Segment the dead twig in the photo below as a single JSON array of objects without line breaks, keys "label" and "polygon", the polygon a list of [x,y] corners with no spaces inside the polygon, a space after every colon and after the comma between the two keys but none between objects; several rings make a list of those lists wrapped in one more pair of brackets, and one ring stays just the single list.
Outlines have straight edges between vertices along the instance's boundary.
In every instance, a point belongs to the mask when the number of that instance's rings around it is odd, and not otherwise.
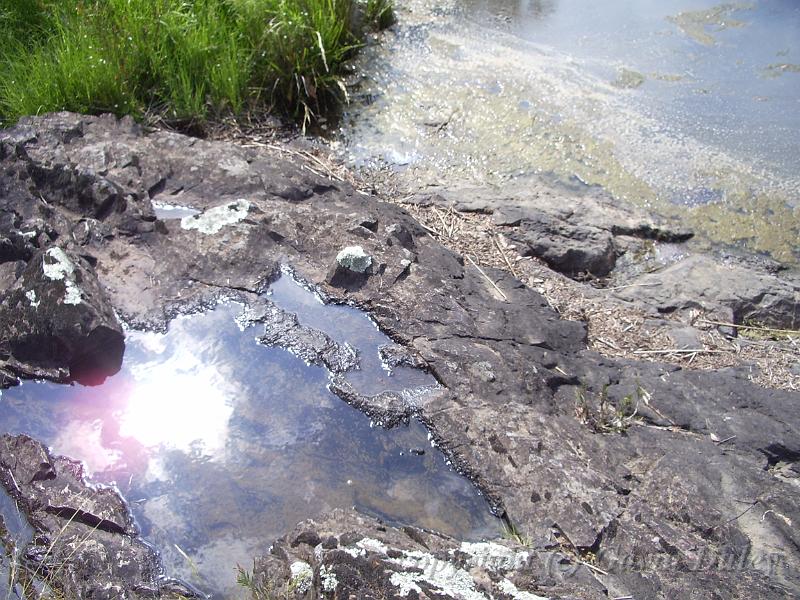
[{"label": "dead twig", "polygon": [[502,297],[504,301],[508,302],[508,298],[506,295],[488,275],[484,271],[475,261],[471,256],[467,255],[467,259],[480,273],[491,285]]},{"label": "dead twig", "polygon": [[440,210],[436,207],[432,207],[434,212],[441,222],[442,223],[443,231],[446,235],[448,239],[452,239],[452,235],[451,230],[446,221]]},{"label": "dead twig", "polygon": [[711,320],[705,319],[698,319],[699,323],[722,326],[754,331],[777,333],[789,336],[795,335],[796,336],[800,336],[800,330],[782,329],[772,328],[760,326],[751,326]]},{"label": "dead twig", "polygon": [[597,341],[619,352],[623,352],[621,348],[615,344],[603,338],[597,337]]},{"label": "dead twig", "polygon": [[516,271],[509,260],[506,254],[500,245],[497,236],[493,234],[491,238],[500,255],[508,268],[511,274],[516,278],[518,278]]},{"label": "dead twig", "polygon": [[424,229],[433,235],[437,237],[441,237],[442,235],[440,232],[430,227],[419,221],[418,220],[419,225]]},{"label": "dead twig", "polygon": [[302,169],[303,168],[316,175],[320,177],[324,177],[326,176],[308,165],[302,165]]},{"label": "dead twig", "polygon": [[609,576],[609,573],[590,563],[581,560],[580,563],[581,564],[586,567],[596,572],[605,576]]},{"label": "dead twig", "polygon": [[269,149],[294,156],[302,157],[315,163],[325,172],[325,176],[308,167],[310,171],[320,176],[324,176],[337,181],[343,182],[346,180],[334,171],[330,166],[313,154],[307,151],[299,150],[295,150],[278,145],[253,141],[249,143],[241,145],[244,147],[261,147]]},{"label": "dead twig", "polygon": [[733,435],[721,440],[712,440],[718,446],[723,444],[736,438],[738,436],[734,435]]},{"label": "dead twig", "polygon": [[735,516],[711,528],[711,531],[717,529],[737,520],[749,512],[761,501],[760,498],[757,498],[744,510]]},{"label": "dead twig", "polygon": [[657,350],[638,350],[633,352],[633,354],[642,355],[658,355],[681,354],[695,355],[698,354],[722,354],[726,352],[722,350],[702,349],[659,349]]}]

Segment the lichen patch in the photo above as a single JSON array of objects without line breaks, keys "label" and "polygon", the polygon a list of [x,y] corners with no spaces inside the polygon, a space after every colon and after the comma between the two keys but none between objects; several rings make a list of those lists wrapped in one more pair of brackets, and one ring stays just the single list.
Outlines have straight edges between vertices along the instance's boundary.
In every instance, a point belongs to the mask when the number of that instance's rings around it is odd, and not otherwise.
[{"label": "lichen patch", "polygon": [[526,591],[519,590],[514,583],[503,577],[498,584],[499,589],[504,593],[510,596],[515,600],[549,600],[549,598],[540,596]]},{"label": "lichen patch", "polygon": [[30,307],[37,308],[40,304],[40,300],[38,300],[35,290],[30,290],[25,293],[26,298],[29,300]]},{"label": "lichen patch", "polygon": [[291,578],[290,581],[290,588],[294,591],[304,595],[310,588],[313,580],[313,571],[311,567],[307,562],[301,561],[296,561],[290,565]]},{"label": "lichen patch", "polygon": [[[50,279],[56,281],[64,281],[65,287],[65,294],[63,300],[64,304],[76,305],[82,303],[82,293],[75,280],[75,266],[66,254],[61,248],[55,247],[46,251],[43,257],[42,269],[45,276]],[[30,305],[34,306],[33,301]]]},{"label": "lichen patch", "polygon": [[496,543],[490,542],[479,542],[475,543],[463,542],[460,547],[460,551],[469,556],[467,563],[469,567],[479,567],[491,571],[509,571],[520,568],[526,564],[529,558],[529,553],[525,551],[516,552],[511,549]]},{"label": "lichen patch", "polygon": [[334,593],[338,586],[338,580],[335,573],[331,570],[328,569],[326,565],[321,565],[319,572],[322,590],[327,593]]},{"label": "lichen patch", "polygon": [[244,199],[239,199],[233,202],[211,208],[200,214],[181,218],[181,227],[186,230],[196,230],[203,234],[210,235],[218,233],[226,226],[235,224],[245,219],[251,207],[251,203]]},{"label": "lichen patch", "polygon": [[401,596],[407,594],[413,589],[418,591],[420,583],[425,583],[439,594],[462,600],[487,600],[485,595],[476,590],[472,576],[466,571],[445,560],[438,559],[431,554],[419,551],[405,551],[402,558],[392,558],[387,561],[406,569],[411,569],[415,570],[394,574],[390,577],[390,581],[399,588]]}]

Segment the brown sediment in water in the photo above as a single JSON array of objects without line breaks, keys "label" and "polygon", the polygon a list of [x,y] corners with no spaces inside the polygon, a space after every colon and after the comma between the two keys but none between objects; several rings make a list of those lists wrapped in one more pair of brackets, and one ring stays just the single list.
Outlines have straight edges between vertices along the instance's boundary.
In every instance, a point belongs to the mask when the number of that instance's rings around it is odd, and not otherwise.
[{"label": "brown sediment in water", "polygon": [[731,15],[737,12],[751,10],[755,5],[748,3],[726,3],[705,10],[689,11],[682,12],[675,16],[668,17],[668,20],[680,28],[683,33],[698,43],[709,46],[716,45],[716,39],[713,34],[731,28],[738,28],[746,26],[746,21],[734,19]]},{"label": "brown sediment in water", "polygon": [[766,66],[763,72],[765,77],[777,77],[782,75],[785,73],[800,73],[800,65],[788,63],[777,63]]}]

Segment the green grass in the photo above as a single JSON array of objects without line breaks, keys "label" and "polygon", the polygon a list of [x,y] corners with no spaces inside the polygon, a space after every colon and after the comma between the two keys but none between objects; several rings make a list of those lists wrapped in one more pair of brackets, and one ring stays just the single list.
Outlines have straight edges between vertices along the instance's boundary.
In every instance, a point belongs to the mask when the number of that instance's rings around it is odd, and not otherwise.
[{"label": "green grass", "polygon": [[5,126],[25,115],[61,110],[89,113],[113,112],[119,115],[154,116],[180,127],[229,116],[256,116],[271,112],[288,114],[307,122],[346,97],[341,78],[344,66],[361,44],[366,31],[391,24],[392,16],[389,0],[2,0],[0,7],[0,120]]}]

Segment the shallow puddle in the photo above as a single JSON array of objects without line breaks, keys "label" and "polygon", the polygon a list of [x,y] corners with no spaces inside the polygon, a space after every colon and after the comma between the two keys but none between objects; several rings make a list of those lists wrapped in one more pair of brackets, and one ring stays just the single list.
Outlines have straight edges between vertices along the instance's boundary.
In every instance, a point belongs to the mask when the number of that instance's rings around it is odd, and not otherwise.
[{"label": "shallow puddle", "polygon": [[[430,444],[425,428],[416,422],[386,431],[328,391],[329,373],[323,368],[309,365],[285,350],[256,344],[257,324],[243,331],[235,323],[243,307],[228,303],[206,313],[174,319],[166,334],[128,331],[124,370],[96,388],[30,382],[2,392],[0,411],[4,431],[30,434],[49,444],[54,451],[85,461],[95,481],[115,482],[130,504],[145,537],[161,551],[169,575],[181,578],[223,598],[236,597],[235,566],[251,567],[254,555],[266,552],[270,542],[301,520],[333,508],[351,506],[393,522],[418,525],[469,539],[498,535],[501,525],[472,484],[450,469],[443,455]],[[272,286],[269,300],[299,315],[301,324],[321,328],[333,339],[357,347],[364,369],[346,374],[355,390],[366,395],[385,390],[421,389],[422,394],[436,383],[428,374],[405,367],[388,374],[378,356],[378,346],[389,342],[365,315],[348,306],[327,306],[286,276]]]}]

